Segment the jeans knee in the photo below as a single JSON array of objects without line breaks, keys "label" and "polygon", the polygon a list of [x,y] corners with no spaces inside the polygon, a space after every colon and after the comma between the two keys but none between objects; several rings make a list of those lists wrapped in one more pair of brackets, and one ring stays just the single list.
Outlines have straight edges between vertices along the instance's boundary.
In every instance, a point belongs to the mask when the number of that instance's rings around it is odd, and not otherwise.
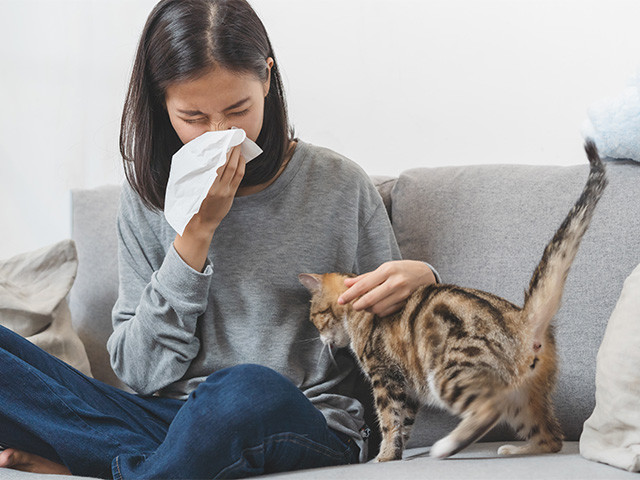
[{"label": "jeans knee", "polygon": [[258,436],[271,434],[277,431],[295,431],[297,423],[304,424],[309,415],[321,415],[295,385],[285,377],[271,369],[257,365],[247,364],[229,368],[211,375],[197,388],[193,400],[200,405],[196,410],[203,416],[202,421],[215,423],[217,429],[223,425],[230,431],[252,431],[252,435]]},{"label": "jeans knee", "polygon": [[266,381],[271,382],[279,382],[283,381],[288,382],[286,378],[274,370],[264,366],[255,364],[242,364],[224,369],[209,375],[205,382],[210,382],[217,383],[222,380],[231,384],[240,386],[249,385]]}]

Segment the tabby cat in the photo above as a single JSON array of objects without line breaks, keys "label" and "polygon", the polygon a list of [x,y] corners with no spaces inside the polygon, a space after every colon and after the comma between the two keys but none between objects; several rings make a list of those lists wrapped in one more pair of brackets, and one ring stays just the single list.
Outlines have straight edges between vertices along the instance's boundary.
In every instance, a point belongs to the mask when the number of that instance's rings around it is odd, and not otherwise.
[{"label": "tabby cat", "polygon": [[346,289],[343,281],[348,275],[330,273],[322,275],[300,274],[299,280],[312,294],[310,318],[319,331],[321,340],[332,348],[351,347],[372,384],[382,440],[376,461],[400,460],[419,406],[429,404],[442,406],[463,419],[449,435],[434,444],[430,451],[432,457],[444,458],[454,454],[480,438],[501,420],[507,422],[526,443],[520,447],[505,445],[498,450],[498,454],[523,454],[560,451],[563,436],[551,404],[551,395],[556,379],[556,351],[551,321],[558,309],[565,281],[581,240],[589,224],[595,207],[607,184],[604,167],[594,143],[588,139],[585,148],[590,164],[590,173],[582,194],[546,248],[530,282],[522,308],[490,293],[452,285],[438,284],[419,287],[408,299],[403,309],[394,315],[383,317],[364,311],[354,311],[351,304],[339,305],[336,300]]}]

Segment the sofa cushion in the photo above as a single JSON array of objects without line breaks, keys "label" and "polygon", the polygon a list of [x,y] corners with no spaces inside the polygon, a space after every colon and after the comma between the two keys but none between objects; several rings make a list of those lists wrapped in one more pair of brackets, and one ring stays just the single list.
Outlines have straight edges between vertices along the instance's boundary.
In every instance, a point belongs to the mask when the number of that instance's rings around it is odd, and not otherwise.
[{"label": "sofa cushion", "polygon": [[640,471],[640,352],[638,346],[640,342],[640,264],[626,280],[621,295],[609,320],[597,358],[596,383],[596,406],[594,412],[585,423],[584,430],[580,439],[580,449],[583,456],[592,460],[604,462],[634,472]]},{"label": "sofa cushion", "polygon": [[91,372],[85,348],[72,327],[71,316],[66,297],[74,281],[78,264],[75,246],[72,240],[65,240],[56,244],[33,251],[21,254],[0,262],[0,324],[26,338],[34,344],[89,376]]},{"label": "sofa cushion", "polygon": [[72,314],[73,325],[86,347],[93,374],[95,378],[124,390],[132,391],[116,377],[111,368],[106,343],[112,332],[111,311],[117,298],[118,284],[116,220],[120,197],[121,186],[105,186],[94,189],[80,190],[72,190],[72,237],[76,243],[79,263],[77,277],[69,296],[69,304]]},{"label": "sofa cushion", "polygon": [[333,480],[342,480],[365,479],[369,480],[410,479],[462,480],[477,479],[506,480],[531,478],[549,480],[564,480],[568,478],[584,480],[596,480],[637,479],[637,475],[610,467],[606,465],[589,462],[578,454],[578,447],[576,442],[565,443],[561,452],[555,454],[520,456],[498,456],[496,452],[501,443],[480,443],[474,444],[452,457],[445,460],[440,460],[429,457],[427,448],[418,448],[405,451],[402,461],[333,467],[292,472],[270,475],[263,478],[276,479],[292,478],[297,480],[326,478]]},{"label": "sofa cushion", "polygon": [[[392,193],[393,226],[404,258],[428,261],[440,272],[444,282],[485,290],[522,305],[525,290],[545,247],[581,192],[588,174],[588,164],[570,167],[495,165],[414,169],[403,173],[399,178]],[[584,422],[594,408],[596,354],[607,322],[625,279],[638,262],[640,230],[640,164],[624,162],[606,162],[610,183],[596,211],[568,277],[562,304],[555,320],[559,357],[559,379],[555,397],[555,406],[566,437],[571,440],[578,440]],[[429,445],[449,432],[458,421],[447,415],[424,410],[419,417],[410,445]],[[498,428],[489,434],[487,439],[510,439],[511,433]]]},{"label": "sofa cushion", "polygon": [[397,177],[381,176],[372,176],[371,178],[378,191],[382,198],[386,209],[390,219],[392,219],[391,214],[391,193],[395,184],[397,180]]}]

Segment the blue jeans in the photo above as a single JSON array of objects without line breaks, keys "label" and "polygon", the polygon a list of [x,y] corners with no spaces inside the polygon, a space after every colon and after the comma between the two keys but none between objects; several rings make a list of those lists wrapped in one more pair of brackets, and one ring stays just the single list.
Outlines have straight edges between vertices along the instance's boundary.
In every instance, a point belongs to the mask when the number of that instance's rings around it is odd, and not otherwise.
[{"label": "blue jeans", "polygon": [[30,452],[67,466],[72,474],[117,479],[178,478],[236,478],[298,469],[357,463],[359,450],[352,439],[328,428],[324,417],[290,381],[273,370],[257,365],[242,365],[222,370],[211,375],[191,393],[186,401],[159,397],[145,397],[128,393],[86,376],[4,327],[0,326],[0,445]]}]

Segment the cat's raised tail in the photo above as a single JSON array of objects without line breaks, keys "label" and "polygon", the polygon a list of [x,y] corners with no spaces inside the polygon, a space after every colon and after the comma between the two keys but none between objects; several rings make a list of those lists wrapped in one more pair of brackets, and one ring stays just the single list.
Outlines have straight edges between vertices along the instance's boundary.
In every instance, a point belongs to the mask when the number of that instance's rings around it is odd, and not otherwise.
[{"label": "cat's raised tail", "polygon": [[600,158],[596,145],[590,138],[585,143],[585,150],[590,163],[590,172],[585,186],[581,195],[547,246],[530,282],[529,288],[525,295],[525,301],[523,311],[527,324],[531,329],[531,346],[536,352],[543,346],[546,332],[553,317],[559,308],[563,290],[570,267],[574,259],[583,236],[589,225],[596,205],[600,199],[608,182],[606,178],[604,165]]}]

